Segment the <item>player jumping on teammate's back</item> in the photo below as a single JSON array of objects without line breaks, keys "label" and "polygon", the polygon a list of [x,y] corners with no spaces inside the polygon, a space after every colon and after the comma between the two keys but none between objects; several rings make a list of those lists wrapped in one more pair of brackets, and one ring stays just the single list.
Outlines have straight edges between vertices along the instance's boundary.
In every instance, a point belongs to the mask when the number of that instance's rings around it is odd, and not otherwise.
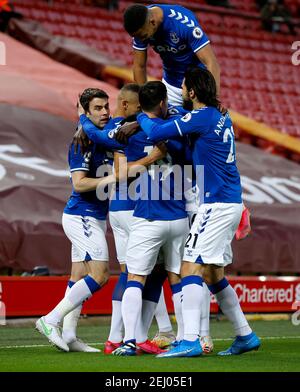
[{"label": "player jumping on teammate's back", "polygon": [[232,323],[236,334],[236,338],[232,345],[225,351],[219,353],[219,355],[234,355],[258,349],[260,345],[260,340],[251,329],[241,309],[236,293],[224,276],[224,267],[232,262],[231,242],[240,220],[243,208],[241,196],[242,192],[239,173],[236,166],[236,159],[233,127],[229,114],[221,112],[216,93],[216,83],[211,73],[205,69],[195,68],[187,71],[182,85],[184,98],[193,102],[193,111],[181,118],[166,124],[158,124],[143,113],[137,116],[139,124],[153,142],[169,138],[187,135],[193,135],[194,141],[192,154],[194,167],[197,173],[197,167],[202,166],[204,171],[203,203],[199,208],[198,212],[189,234],[194,240],[192,245],[187,240],[181,270],[183,299],[182,306],[182,311],[184,322],[184,340],[176,347],[165,353],[159,355],[159,357],[186,357],[200,355],[202,351],[198,341],[199,329],[199,320],[203,295],[202,280],[207,283],[210,290],[215,296],[222,311]]},{"label": "player jumping on teammate's back", "polygon": [[[133,50],[134,54],[133,71],[135,81],[140,84],[144,84],[147,80],[147,49],[149,45],[161,56],[163,67],[163,81],[167,87],[169,104],[177,106],[182,104],[182,92],[181,87],[185,72],[191,65],[208,69],[213,75],[216,81],[217,97],[220,93],[220,68],[208,37],[203,30],[193,12],[179,5],[161,4],[155,4],[147,6],[140,4],[133,4],[126,9],[124,15],[124,28],[133,38]],[[251,231],[249,210],[244,206],[241,220],[237,229],[236,236],[237,240],[241,240],[248,236]]]},{"label": "player jumping on teammate's back", "polygon": [[133,38],[133,45],[134,55],[133,70],[135,81],[140,84],[146,83],[147,48],[149,44],[160,55],[163,65],[163,81],[167,87],[169,103],[173,105],[182,105],[181,86],[185,72],[189,66],[193,65],[209,69],[213,74],[217,82],[219,91],[220,68],[211,46],[208,38],[202,29],[194,13],[184,7],[177,5],[157,4],[146,6],[139,4],[133,4],[127,8],[124,14],[124,28]]}]

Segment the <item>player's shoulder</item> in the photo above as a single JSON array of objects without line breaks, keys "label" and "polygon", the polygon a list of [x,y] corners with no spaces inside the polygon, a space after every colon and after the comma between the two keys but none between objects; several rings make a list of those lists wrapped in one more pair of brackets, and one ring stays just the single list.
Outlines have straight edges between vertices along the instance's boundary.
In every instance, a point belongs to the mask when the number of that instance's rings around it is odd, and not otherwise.
[{"label": "player's shoulder", "polygon": [[168,117],[170,118],[185,115],[188,111],[186,110],[181,106],[168,105]]},{"label": "player's shoulder", "polygon": [[209,117],[213,115],[215,111],[215,108],[206,106],[201,108],[186,112],[181,118],[181,121],[186,122],[192,121],[196,121],[200,118],[199,117],[203,118],[204,117]]},{"label": "player's shoulder", "polygon": [[231,119],[229,111],[225,109],[223,110],[219,108],[213,107],[207,107],[207,113],[211,113],[212,118],[218,121],[221,120],[223,123],[231,121]]},{"label": "player's shoulder", "polygon": [[208,107],[198,108],[187,113],[183,116],[176,120],[178,126],[181,130],[185,129],[191,132],[192,130],[202,132],[208,132],[215,122],[213,118],[215,112],[214,108]]},{"label": "player's shoulder", "polygon": [[189,9],[181,5],[171,4],[157,4],[149,6],[152,7],[156,6],[161,8],[164,12],[169,13],[170,18],[175,17],[175,15],[173,16],[174,11],[175,12],[177,13],[179,12],[188,15],[193,15],[195,18],[195,14]]},{"label": "player's shoulder", "polygon": [[105,126],[104,129],[110,129],[115,127],[121,123],[124,118],[122,117],[117,117],[113,118],[110,118],[108,122]]},{"label": "player's shoulder", "polygon": [[197,26],[198,26],[198,22],[196,17],[194,13],[190,10],[182,6],[178,5],[164,5],[159,7],[163,8],[164,16],[164,20],[165,24],[176,25],[177,29],[191,31]]}]

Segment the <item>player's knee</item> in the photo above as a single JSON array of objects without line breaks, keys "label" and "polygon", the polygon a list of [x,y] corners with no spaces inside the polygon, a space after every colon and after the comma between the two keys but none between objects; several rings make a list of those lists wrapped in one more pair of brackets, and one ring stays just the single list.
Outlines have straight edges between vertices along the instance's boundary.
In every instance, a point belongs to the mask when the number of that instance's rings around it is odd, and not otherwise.
[{"label": "player's knee", "polygon": [[201,271],[200,265],[199,264],[187,262],[183,261],[181,265],[181,270],[180,272],[181,278],[191,275],[200,275]]},{"label": "player's knee", "polygon": [[109,278],[109,272],[106,268],[106,270],[93,271],[91,274],[92,278],[102,287],[103,286],[108,282]]},{"label": "player's knee", "polygon": [[207,285],[212,285],[218,283],[224,276],[224,270],[222,267],[218,267],[213,265],[203,265],[202,268],[202,275],[203,279]]},{"label": "player's knee", "polygon": [[181,281],[180,275],[176,274],[172,272],[168,272],[168,277],[170,285],[172,285],[179,284]]},{"label": "player's knee", "polygon": [[106,272],[102,275],[102,279],[100,285],[102,286],[106,284],[107,284],[108,281],[110,276],[109,272],[108,271]]},{"label": "player's knee", "polygon": [[75,282],[76,282],[83,278],[87,275],[87,271],[85,267],[83,262],[79,262],[81,263],[73,263],[72,265],[72,269],[70,279],[70,281]]},{"label": "player's knee", "polygon": [[103,273],[98,275],[94,277],[94,280],[102,287],[108,282],[109,278],[109,273],[107,272],[105,273]]},{"label": "player's knee", "polygon": [[140,275],[129,273],[128,276],[128,281],[136,281],[144,285],[145,285],[145,283],[147,278],[146,274],[144,277],[144,275]]},{"label": "player's knee", "polygon": [[71,282],[77,282],[83,278],[84,278],[85,275],[73,274],[72,273],[69,279]]}]

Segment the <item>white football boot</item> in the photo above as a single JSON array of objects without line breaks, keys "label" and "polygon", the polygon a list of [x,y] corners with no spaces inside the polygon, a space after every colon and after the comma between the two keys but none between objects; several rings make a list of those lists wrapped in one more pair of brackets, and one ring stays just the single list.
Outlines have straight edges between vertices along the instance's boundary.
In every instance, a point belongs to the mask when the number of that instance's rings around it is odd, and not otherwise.
[{"label": "white football boot", "polygon": [[77,338],[75,341],[68,343],[69,351],[72,352],[82,352],[97,353],[101,351],[101,350],[90,346],[81,341],[81,340]]},{"label": "white football boot", "polygon": [[45,317],[42,317],[36,321],[36,329],[49,340],[49,342],[55,346],[59,349],[64,351],[69,352],[69,348],[67,344],[64,341],[61,336],[60,328],[58,326],[50,324],[45,321]]}]

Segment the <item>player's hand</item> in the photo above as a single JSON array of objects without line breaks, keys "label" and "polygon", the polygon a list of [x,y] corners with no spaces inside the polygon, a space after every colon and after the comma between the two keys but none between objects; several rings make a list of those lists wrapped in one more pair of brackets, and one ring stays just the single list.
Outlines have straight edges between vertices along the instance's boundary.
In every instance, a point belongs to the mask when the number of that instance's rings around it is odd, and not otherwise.
[{"label": "player's hand", "polygon": [[80,149],[83,155],[85,153],[90,143],[90,141],[84,131],[81,125],[80,125],[77,130],[73,137],[73,142],[75,155],[78,151],[78,146],[80,146]]},{"label": "player's hand", "polygon": [[119,143],[123,144],[127,144],[128,140],[128,138],[132,136],[137,130],[139,126],[139,124],[135,121],[133,122],[127,122],[122,125],[118,130],[118,131],[115,136],[116,139]]},{"label": "player's hand", "polygon": [[162,143],[158,143],[153,149],[149,155],[149,158],[155,162],[164,158],[165,158],[166,154],[167,154],[167,150],[166,146],[164,142],[160,142]]}]

